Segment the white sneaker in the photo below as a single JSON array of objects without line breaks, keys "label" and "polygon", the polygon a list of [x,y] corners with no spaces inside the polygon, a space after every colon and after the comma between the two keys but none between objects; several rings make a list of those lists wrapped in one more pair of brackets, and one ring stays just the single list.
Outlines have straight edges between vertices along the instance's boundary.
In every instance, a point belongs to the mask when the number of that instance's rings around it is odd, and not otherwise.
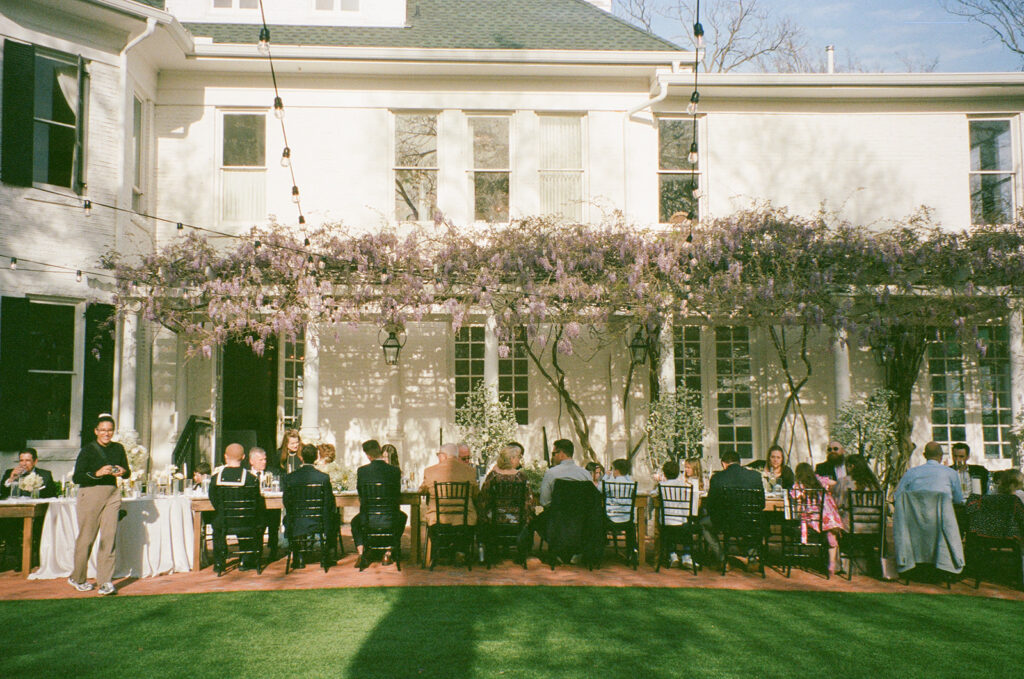
[{"label": "white sneaker", "polygon": [[680,556],[675,552],[671,552],[669,555],[669,568],[673,567],[680,562]]},{"label": "white sneaker", "polygon": [[681,559],[681,568],[692,568],[694,564],[691,554],[684,554]]},{"label": "white sneaker", "polygon": [[81,592],[85,592],[93,590],[94,584],[87,582],[83,582],[81,583],[74,581],[70,576],[67,581],[69,585],[76,589],[77,591]]},{"label": "white sneaker", "polygon": [[107,595],[111,595],[116,594],[116,589],[110,581],[101,585],[98,589],[98,594],[102,596]]},{"label": "white sneaker", "polygon": [[582,554],[575,554],[571,557],[570,561],[570,565],[577,565],[581,562],[582,558]]}]

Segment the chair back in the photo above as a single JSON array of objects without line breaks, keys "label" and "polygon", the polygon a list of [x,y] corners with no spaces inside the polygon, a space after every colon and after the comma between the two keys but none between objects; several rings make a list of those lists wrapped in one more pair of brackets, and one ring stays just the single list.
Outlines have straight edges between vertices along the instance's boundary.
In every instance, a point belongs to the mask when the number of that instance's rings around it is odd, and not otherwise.
[{"label": "chair back", "polygon": [[820,530],[821,515],[823,511],[826,490],[818,488],[793,488],[787,491],[789,505],[790,519],[808,523],[813,523],[815,532]]},{"label": "chair back", "polygon": [[433,497],[437,524],[463,526],[467,525],[470,494],[470,482],[465,481],[461,482],[435,482]]},{"label": "chair back", "polygon": [[222,486],[219,491],[220,495],[220,508],[218,512],[223,521],[224,528],[226,534],[237,535],[239,530],[244,533],[256,530],[260,525],[260,495],[257,487],[233,486]]},{"label": "chair back", "polygon": [[602,496],[591,481],[557,479],[554,483],[551,502],[547,510],[550,514],[545,538],[552,553],[563,556],[583,553],[585,559],[598,560],[604,545],[604,516]]},{"label": "chair back", "polygon": [[731,537],[745,537],[756,538],[763,535],[765,526],[764,493],[761,488],[723,488],[721,505],[722,509],[716,527],[725,535]]},{"label": "chair back", "polygon": [[667,485],[663,483],[658,486],[659,501],[658,514],[658,524],[662,527],[674,525],[682,525],[688,522],[693,514],[694,493],[691,484],[679,485]]},{"label": "chair back", "polygon": [[392,529],[393,523],[399,511],[401,498],[399,494],[394,493],[385,482],[363,482],[358,484],[358,492],[360,503],[360,512],[364,525],[365,538],[367,544],[385,541],[389,547],[392,539]]},{"label": "chair back", "polygon": [[969,533],[980,537],[1024,541],[1024,504],[1014,495],[992,494],[973,498],[966,505]]},{"label": "chair back", "polygon": [[527,484],[523,481],[500,481],[491,485],[487,500],[487,518],[490,525],[519,526],[526,522],[525,511],[527,492]]},{"label": "chair back", "polygon": [[321,523],[327,518],[324,510],[325,502],[323,485],[319,483],[312,483],[297,487],[286,510],[294,519],[302,519],[316,523]]},{"label": "chair back", "polygon": [[881,535],[883,523],[884,493],[880,490],[850,490],[848,494],[847,507],[849,518],[849,535]]},{"label": "chair back", "polygon": [[603,481],[602,484],[605,513],[609,520],[616,523],[628,523],[633,522],[635,515],[636,482],[625,482]]}]

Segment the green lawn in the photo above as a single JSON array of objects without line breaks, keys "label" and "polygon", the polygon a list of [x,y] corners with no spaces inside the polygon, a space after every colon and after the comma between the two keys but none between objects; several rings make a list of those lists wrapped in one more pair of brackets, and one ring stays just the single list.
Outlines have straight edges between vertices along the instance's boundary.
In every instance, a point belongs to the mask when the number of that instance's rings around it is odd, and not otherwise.
[{"label": "green lawn", "polygon": [[1024,661],[1024,603],[948,595],[872,594],[624,588],[466,587],[398,588],[261,592],[9,602],[0,602],[0,677],[136,678],[151,677],[281,678],[312,677],[530,677],[805,677],[990,677],[1018,675]]}]

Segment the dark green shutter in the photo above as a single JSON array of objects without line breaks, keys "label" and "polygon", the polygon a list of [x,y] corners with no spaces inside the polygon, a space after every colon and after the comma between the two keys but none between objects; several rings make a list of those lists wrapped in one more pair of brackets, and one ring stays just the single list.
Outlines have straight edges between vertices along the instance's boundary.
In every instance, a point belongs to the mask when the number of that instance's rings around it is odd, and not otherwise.
[{"label": "dark green shutter", "polygon": [[76,115],[76,133],[72,174],[72,188],[77,194],[82,194],[85,188],[85,128],[86,105],[88,97],[88,80],[84,57],[78,56],[78,87],[79,97]]},{"label": "dark green shutter", "polygon": [[4,44],[2,96],[2,126],[0,132],[2,147],[0,151],[0,177],[4,183],[21,186],[32,186],[33,173],[34,67],[35,57],[34,46],[7,40]]},{"label": "dark green shutter", "polygon": [[112,412],[113,394],[113,377],[115,345],[114,337],[115,319],[114,307],[106,304],[90,304],[86,306],[85,319],[85,344],[81,438],[83,446],[95,439],[94,430],[98,414]]},{"label": "dark green shutter", "polygon": [[28,361],[25,355],[27,344],[28,301],[24,298],[4,297],[0,301],[0,451],[18,451],[25,447],[27,435],[25,404],[27,400],[24,393],[26,385]]}]

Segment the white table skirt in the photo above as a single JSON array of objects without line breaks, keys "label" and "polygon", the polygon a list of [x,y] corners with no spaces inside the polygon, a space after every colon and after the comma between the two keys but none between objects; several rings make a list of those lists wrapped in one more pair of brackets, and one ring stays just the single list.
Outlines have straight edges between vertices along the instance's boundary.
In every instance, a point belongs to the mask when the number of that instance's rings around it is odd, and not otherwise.
[{"label": "white table skirt", "polygon": [[[168,573],[189,571],[193,556],[193,533],[191,498],[184,496],[168,497],[148,497],[122,500],[121,507],[128,514],[118,523],[114,577],[149,577]],[[68,577],[73,569],[74,545],[78,531],[77,522],[76,499],[59,499],[51,502],[44,522],[40,548],[40,568],[29,575],[29,579],[51,579]],[[88,576],[95,577],[96,567],[95,550],[90,556]]]}]

